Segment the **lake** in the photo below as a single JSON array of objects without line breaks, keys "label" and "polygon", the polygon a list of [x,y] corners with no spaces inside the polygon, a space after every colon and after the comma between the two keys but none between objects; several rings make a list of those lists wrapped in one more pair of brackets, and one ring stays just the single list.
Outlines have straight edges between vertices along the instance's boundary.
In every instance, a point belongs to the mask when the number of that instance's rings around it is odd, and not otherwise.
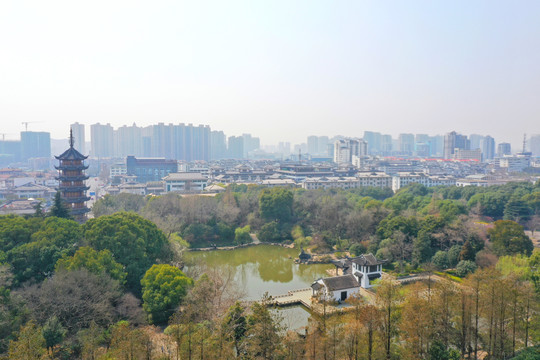
[{"label": "lake", "polygon": [[[244,292],[246,300],[256,300],[260,299],[266,291],[271,295],[278,295],[285,294],[290,290],[308,288],[317,278],[329,276],[325,270],[335,268],[330,264],[295,264],[293,260],[299,256],[299,249],[292,249],[279,246],[265,245],[258,245],[230,250],[220,250],[187,252],[184,256],[187,272],[190,266],[202,265],[219,268],[223,272],[231,273],[237,286]],[[279,312],[284,319],[283,325],[291,329],[295,329],[307,325],[308,312],[300,306],[283,308]]]}]

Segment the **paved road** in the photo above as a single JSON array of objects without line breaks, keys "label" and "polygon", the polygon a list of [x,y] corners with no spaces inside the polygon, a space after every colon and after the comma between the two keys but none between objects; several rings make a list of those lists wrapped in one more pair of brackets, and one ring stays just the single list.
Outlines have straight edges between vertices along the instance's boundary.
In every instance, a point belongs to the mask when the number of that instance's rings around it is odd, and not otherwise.
[{"label": "paved road", "polygon": [[[87,195],[91,197],[91,200],[90,200],[86,203],[89,209],[90,208],[91,209],[96,200],[101,196],[104,195],[103,189],[103,185],[100,180],[96,177],[91,177],[86,181],[86,185],[90,187],[90,188],[87,193]],[[95,193],[95,195],[90,195],[90,193]],[[89,213],[89,217],[91,217],[91,213]]]}]

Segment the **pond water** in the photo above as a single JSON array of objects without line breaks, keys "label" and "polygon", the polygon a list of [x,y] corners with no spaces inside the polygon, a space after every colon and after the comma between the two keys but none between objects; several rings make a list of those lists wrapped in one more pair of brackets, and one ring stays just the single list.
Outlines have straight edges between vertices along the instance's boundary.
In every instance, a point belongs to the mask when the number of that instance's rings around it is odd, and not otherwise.
[{"label": "pond water", "polygon": [[[266,291],[271,295],[278,295],[285,294],[290,290],[307,288],[318,278],[328,276],[325,270],[334,268],[329,264],[295,264],[293,260],[299,256],[299,250],[269,245],[259,245],[229,250],[195,251],[186,253],[184,257],[188,271],[191,266],[203,265],[210,267],[216,267],[225,273],[231,272],[237,286],[245,295],[245,300],[256,300],[260,299]],[[300,306],[281,309],[278,313],[284,318],[283,325],[291,329],[299,328],[306,325],[309,313]]]}]

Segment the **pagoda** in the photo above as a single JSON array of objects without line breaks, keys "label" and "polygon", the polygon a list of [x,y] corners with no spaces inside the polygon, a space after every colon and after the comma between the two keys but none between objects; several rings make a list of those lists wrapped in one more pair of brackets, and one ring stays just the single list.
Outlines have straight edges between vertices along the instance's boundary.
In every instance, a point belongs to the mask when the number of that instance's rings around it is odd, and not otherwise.
[{"label": "pagoda", "polygon": [[90,199],[85,193],[90,188],[84,184],[89,177],[83,172],[89,167],[84,164],[84,160],[88,158],[74,148],[74,140],[72,130],[70,130],[69,149],[60,155],[55,157],[59,162],[59,166],[54,166],[59,172],[59,176],[55,178],[59,181],[58,191],[60,191],[61,195],[74,219],[79,222],[83,222],[86,218],[86,213],[90,211],[84,203]]}]

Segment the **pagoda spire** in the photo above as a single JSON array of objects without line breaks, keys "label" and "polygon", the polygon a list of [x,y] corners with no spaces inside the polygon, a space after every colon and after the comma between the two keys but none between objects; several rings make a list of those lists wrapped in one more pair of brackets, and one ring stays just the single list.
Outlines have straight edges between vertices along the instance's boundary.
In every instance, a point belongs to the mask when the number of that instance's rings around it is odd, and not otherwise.
[{"label": "pagoda spire", "polygon": [[70,136],[69,140],[70,148],[73,148],[74,146],[74,140],[72,130],[72,128],[70,128]]}]

